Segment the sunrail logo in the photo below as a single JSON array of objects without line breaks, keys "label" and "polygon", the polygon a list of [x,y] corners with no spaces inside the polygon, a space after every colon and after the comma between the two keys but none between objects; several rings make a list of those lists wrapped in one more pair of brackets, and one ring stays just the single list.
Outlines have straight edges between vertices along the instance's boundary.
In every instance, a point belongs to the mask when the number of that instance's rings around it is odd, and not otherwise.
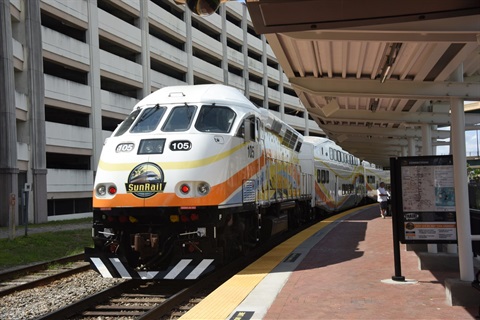
[{"label": "sunrail logo", "polygon": [[127,183],[125,183],[125,188],[127,193],[131,193],[136,196],[140,198],[148,198],[158,193],[163,192],[166,184],[164,181],[164,175],[162,170],[159,166],[154,163],[147,162],[138,165],[130,172]]},{"label": "sunrail logo", "polygon": [[420,218],[419,214],[415,213],[408,213],[404,214],[405,221],[406,220],[416,220]]}]

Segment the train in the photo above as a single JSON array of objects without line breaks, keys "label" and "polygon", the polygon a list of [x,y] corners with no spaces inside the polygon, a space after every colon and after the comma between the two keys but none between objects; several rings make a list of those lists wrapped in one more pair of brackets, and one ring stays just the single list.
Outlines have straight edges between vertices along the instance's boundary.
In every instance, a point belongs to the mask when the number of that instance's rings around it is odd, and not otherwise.
[{"label": "train", "polygon": [[219,84],[204,84],[165,87],[153,92],[138,102],[129,115],[105,141],[96,171],[93,194],[93,222],[92,229],[93,247],[85,248],[85,256],[93,268],[104,277],[136,279],[169,279],[194,280],[239,257],[279,234],[325,215],[336,213],[359,205],[375,197],[376,184],[389,178],[388,172],[360,160],[347,152],[327,138],[305,136],[267,110],[256,106],[236,88]]}]

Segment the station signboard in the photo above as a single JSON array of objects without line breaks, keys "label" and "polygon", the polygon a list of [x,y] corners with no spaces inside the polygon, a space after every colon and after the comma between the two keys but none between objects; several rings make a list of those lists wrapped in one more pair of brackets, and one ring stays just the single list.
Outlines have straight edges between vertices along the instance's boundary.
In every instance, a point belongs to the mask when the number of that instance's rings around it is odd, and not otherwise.
[{"label": "station signboard", "polygon": [[396,158],[392,177],[395,182],[395,192],[393,196],[397,226],[401,243],[457,243],[457,229],[455,205],[455,196],[453,166],[453,156],[448,156],[432,156],[404,157]]}]

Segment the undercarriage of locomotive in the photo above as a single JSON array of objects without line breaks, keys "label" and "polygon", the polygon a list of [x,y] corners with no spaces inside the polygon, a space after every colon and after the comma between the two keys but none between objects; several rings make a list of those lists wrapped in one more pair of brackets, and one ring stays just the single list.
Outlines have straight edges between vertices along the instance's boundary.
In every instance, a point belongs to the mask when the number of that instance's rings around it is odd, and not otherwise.
[{"label": "undercarriage of locomotive", "polygon": [[258,240],[258,215],[210,208],[191,210],[148,208],[138,209],[127,208],[123,209],[114,209],[106,211],[94,210],[93,236],[94,244],[94,249],[86,249],[86,254],[90,259],[102,256],[119,260],[125,267],[129,273],[135,272],[157,270],[167,270],[183,259],[194,260],[205,260],[214,261],[213,265],[223,264],[245,253],[248,248],[255,245]]},{"label": "undercarriage of locomotive", "polygon": [[223,265],[249,252],[252,248],[274,236],[299,225],[307,218],[302,216],[311,211],[300,207],[294,200],[267,207],[257,208],[255,204],[242,206],[235,209],[220,209],[216,207],[208,207],[189,209],[170,208],[117,208],[109,210],[94,210],[93,231],[94,248],[85,248],[86,259],[91,262],[93,268],[106,277],[114,277],[148,279],[181,279],[193,279],[214,270],[216,266]]}]

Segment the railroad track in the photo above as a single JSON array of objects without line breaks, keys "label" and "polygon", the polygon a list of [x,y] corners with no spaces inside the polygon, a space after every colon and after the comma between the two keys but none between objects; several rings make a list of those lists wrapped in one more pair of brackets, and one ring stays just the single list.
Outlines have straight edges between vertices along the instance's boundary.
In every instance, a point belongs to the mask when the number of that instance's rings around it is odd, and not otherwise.
[{"label": "railroad track", "polygon": [[240,271],[271,249],[300,230],[283,234],[274,241],[263,246],[256,248],[247,256],[236,260],[224,267],[219,269],[203,278],[193,281],[183,281],[161,280],[157,281],[135,280],[126,281],[107,289],[89,296],[74,303],[38,318],[36,320],[65,319],[140,319],[144,320],[157,319],[178,319],[186,312],[197,304],[206,296],[232,276]]},{"label": "railroad track", "polygon": [[62,319],[128,319],[156,320],[164,318],[169,314],[180,315],[187,311],[231,276],[246,266],[249,262],[245,261],[241,263],[237,262],[236,266],[230,265],[197,281],[163,280],[155,281],[133,280],[123,282],[112,287],[84,298],[74,303],[35,319],[39,320]]},{"label": "railroad track", "polygon": [[175,305],[179,303],[178,298],[183,299],[183,295],[188,289],[185,284],[175,283],[166,284],[162,282],[131,280],[119,284],[89,296],[65,307],[38,318],[36,320],[57,319],[100,319],[104,318],[113,319],[117,318],[126,319],[159,319],[157,315],[166,313]]},{"label": "railroad track", "polygon": [[8,270],[0,273],[0,297],[5,296],[14,292],[29,289],[48,284],[56,280],[75,274],[89,270],[90,268],[89,264],[83,261],[85,256],[82,254],[36,264]]}]

